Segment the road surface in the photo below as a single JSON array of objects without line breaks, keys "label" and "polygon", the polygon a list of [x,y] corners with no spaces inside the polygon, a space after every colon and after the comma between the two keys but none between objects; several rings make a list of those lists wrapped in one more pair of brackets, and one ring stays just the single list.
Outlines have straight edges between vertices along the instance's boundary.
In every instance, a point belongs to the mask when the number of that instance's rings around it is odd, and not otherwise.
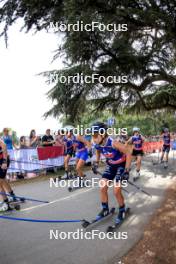
[{"label": "road surface", "polygon": [[[117,232],[117,239],[99,239],[97,236],[94,240],[82,239],[56,239],[57,232],[81,232],[82,227],[80,223],[40,223],[12,221],[4,219],[0,219],[1,233],[1,247],[0,254],[1,264],[41,264],[45,263],[52,264],[86,264],[90,263],[97,264],[118,262],[123,255],[127,253],[132,246],[141,238],[145,227],[153,213],[160,205],[163,199],[165,190],[170,183],[175,179],[176,172],[176,160],[172,160],[167,170],[162,168],[164,167],[160,165],[152,166],[151,157],[147,157],[143,163],[141,179],[136,183],[152,194],[151,198],[140,192],[136,192],[135,188],[128,186],[128,190],[130,194],[124,193],[127,200],[127,205],[131,208],[132,214],[123,224]],[[50,204],[44,204],[28,202],[22,205],[22,210],[18,212],[14,211],[10,213],[10,216],[17,217],[39,219],[85,219],[92,220],[100,209],[99,194],[98,188],[85,188],[69,193],[66,188],[54,187],[50,187],[50,178],[20,184],[15,187],[15,193],[19,195],[31,197],[39,199],[49,200]],[[85,231],[99,230],[95,232],[104,232],[109,224],[111,224],[115,216],[108,218],[100,223]],[[109,205],[117,207],[113,194],[112,189],[110,189]],[[88,178],[95,177],[91,171],[87,171]],[[126,234],[128,239],[122,239],[122,234]],[[134,175],[134,164],[133,167],[131,175]]]}]

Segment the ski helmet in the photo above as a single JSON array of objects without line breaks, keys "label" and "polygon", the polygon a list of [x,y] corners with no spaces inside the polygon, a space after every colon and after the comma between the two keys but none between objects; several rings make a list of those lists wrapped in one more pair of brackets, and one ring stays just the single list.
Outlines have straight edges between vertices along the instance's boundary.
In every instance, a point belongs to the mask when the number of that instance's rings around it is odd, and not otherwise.
[{"label": "ski helmet", "polygon": [[133,132],[139,132],[140,130],[140,128],[136,127],[134,127],[133,130]]},{"label": "ski helmet", "polygon": [[94,122],[96,123],[92,124],[91,129],[92,134],[97,133],[102,134],[102,135],[107,131],[107,127],[108,128],[106,124],[102,122]]}]

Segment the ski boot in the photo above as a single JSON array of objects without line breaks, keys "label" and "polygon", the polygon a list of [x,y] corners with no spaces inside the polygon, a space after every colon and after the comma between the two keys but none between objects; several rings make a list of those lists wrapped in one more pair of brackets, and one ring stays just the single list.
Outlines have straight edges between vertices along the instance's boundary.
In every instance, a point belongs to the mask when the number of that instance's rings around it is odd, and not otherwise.
[{"label": "ski boot", "polygon": [[164,168],[167,169],[168,167],[168,161],[165,161],[164,164]]},{"label": "ski boot", "polygon": [[108,226],[107,230],[108,234],[110,232],[114,232],[116,229],[117,227],[118,229],[123,222],[130,214],[130,208],[125,208],[125,206],[124,206],[119,208],[119,212],[115,220],[115,221],[114,225]]},{"label": "ski boot", "polygon": [[125,216],[126,210],[125,206],[119,208],[119,212],[115,220],[115,224],[118,225],[119,224],[124,220]]},{"label": "ski boot", "polygon": [[68,180],[69,178],[69,173],[66,169],[65,172],[65,173],[63,177],[64,180]]},{"label": "ski boot", "polygon": [[98,214],[96,217],[96,220],[98,220],[105,217],[109,214],[109,208],[107,203],[102,203],[102,209]]},{"label": "ski boot", "polygon": [[133,178],[133,181],[135,181],[139,179],[140,177],[140,171],[137,171],[136,169],[136,174]]},{"label": "ski boot", "polygon": [[17,200],[17,197],[16,199],[15,195],[13,191],[8,194],[12,195],[8,197],[8,201],[9,203],[14,202],[18,201]]},{"label": "ski boot", "polygon": [[4,203],[3,201],[0,205],[0,212],[4,212],[9,210],[9,204],[8,203],[4,201]]}]

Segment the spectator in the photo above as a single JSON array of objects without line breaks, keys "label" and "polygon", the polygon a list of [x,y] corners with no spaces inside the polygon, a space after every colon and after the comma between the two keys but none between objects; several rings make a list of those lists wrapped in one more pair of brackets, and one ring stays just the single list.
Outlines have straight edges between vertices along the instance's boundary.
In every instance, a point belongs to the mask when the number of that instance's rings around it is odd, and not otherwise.
[{"label": "spectator", "polygon": [[58,134],[55,138],[55,139],[56,144],[54,145],[59,146],[63,146],[64,144],[64,131],[62,130],[58,130]]},{"label": "spectator", "polygon": [[53,146],[55,142],[53,136],[49,133],[51,133],[49,128],[48,130],[47,128],[46,133],[42,138],[42,146],[47,147],[49,146]]},{"label": "spectator", "polygon": [[20,149],[27,149],[28,148],[25,136],[21,136],[20,139]]},{"label": "spectator", "polygon": [[35,130],[31,130],[29,138],[30,143],[30,147],[33,148],[37,148],[40,143],[40,139],[41,141],[40,137],[36,136],[36,131]]},{"label": "spectator", "polygon": [[13,146],[15,149],[19,149],[18,148],[15,144],[13,140],[11,135],[9,135],[9,130],[8,128],[4,128],[3,130],[3,134],[2,139],[5,144],[6,144],[7,150],[13,150]]}]

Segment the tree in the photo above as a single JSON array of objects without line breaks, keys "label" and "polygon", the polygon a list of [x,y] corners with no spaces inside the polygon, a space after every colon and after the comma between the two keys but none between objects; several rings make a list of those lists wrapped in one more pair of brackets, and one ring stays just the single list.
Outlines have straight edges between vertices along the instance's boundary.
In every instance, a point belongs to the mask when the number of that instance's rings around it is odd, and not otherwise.
[{"label": "tree", "polygon": [[65,59],[65,69],[56,73],[59,75],[66,74],[64,75],[75,74],[80,71],[85,75],[94,73],[105,76],[113,75],[117,77],[122,76],[127,76],[127,82],[116,84],[106,82],[102,84],[96,82],[92,85],[88,84],[63,84],[58,81],[48,95],[52,100],[56,102],[54,106],[46,115],[52,114],[57,115],[64,113],[74,121],[79,120],[81,115],[88,110],[92,110],[96,113],[108,108],[114,113],[118,113],[127,108],[128,112],[134,110],[138,112],[165,108],[176,109],[176,77],[175,73],[176,35],[176,23],[175,0],[136,0],[132,1],[112,0],[107,1],[103,0],[55,0],[33,0],[29,1],[23,0],[12,1],[3,1],[5,3],[0,10],[0,22],[5,24],[2,34],[7,39],[8,27],[12,25],[18,18],[24,18],[24,28],[28,31],[32,29],[41,30],[44,28],[49,31],[50,22],[59,26],[63,23],[68,24],[74,24],[81,20],[84,24],[96,21],[105,25],[112,23],[117,25],[124,24],[128,25],[128,31],[101,31],[97,29],[90,32],[83,31],[75,32],[73,30],[62,33],[57,31],[56,34],[62,34],[63,41],[56,54],[55,59],[61,56]]}]

